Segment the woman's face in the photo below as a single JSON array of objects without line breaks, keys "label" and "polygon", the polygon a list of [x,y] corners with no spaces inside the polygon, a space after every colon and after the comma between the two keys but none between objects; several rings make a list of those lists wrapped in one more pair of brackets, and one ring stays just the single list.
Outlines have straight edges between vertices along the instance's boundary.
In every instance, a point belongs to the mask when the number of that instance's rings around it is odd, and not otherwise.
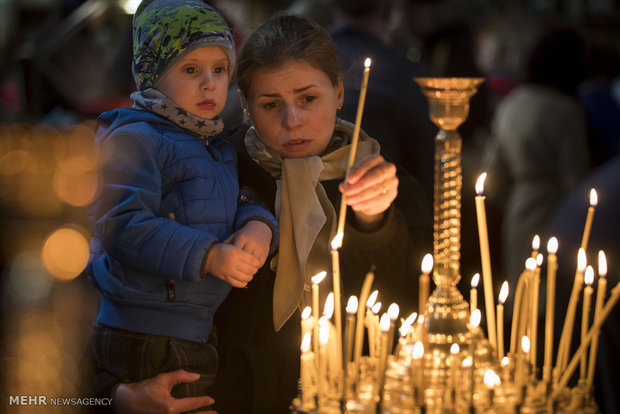
[{"label": "woman's face", "polygon": [[343,102],[343,85],[341,80],[335,87],[324,72],[315,68],[303,60],[292,60],[279,67],[258,70],[250,79],[248,95],[244,100],[244,105],[248,112],[251,120],[258,132],[261,140],[283,157],[295,158],[322,154],[333,135],[337,109]]}]

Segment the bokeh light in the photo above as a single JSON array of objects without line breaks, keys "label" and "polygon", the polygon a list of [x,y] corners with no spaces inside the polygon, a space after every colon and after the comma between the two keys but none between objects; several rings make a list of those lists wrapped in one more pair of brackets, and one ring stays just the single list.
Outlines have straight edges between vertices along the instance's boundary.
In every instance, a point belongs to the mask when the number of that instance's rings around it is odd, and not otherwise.
[{"label": "bokeh light", "polygon": [[54,190],[57,196],[62,200],[71,205],[79,207],[88,205],[98,193],[99,183],[99,178],[95,164],[95,160],[84,156],[76,156],[64,160],[60,162],[54,174],[53,183]]},{"label": "bokeh light", "polygon": [[53,281],[49,274],[44,270],[38,251],[27,250],[21,252],[14,257],[7,270],[8,288],[8,292],[19,302],[33,302],[44,298],[49,294]]},{"label": "bokeh light", "polygon": [[89,250],[87,240],[83,233],[74,228],[64,227],[53,232],[45,241],[42,250],[42,261],[47,271],[55,278],[62,281],[70,280],[78,276],[84,269],[87,263]]}]

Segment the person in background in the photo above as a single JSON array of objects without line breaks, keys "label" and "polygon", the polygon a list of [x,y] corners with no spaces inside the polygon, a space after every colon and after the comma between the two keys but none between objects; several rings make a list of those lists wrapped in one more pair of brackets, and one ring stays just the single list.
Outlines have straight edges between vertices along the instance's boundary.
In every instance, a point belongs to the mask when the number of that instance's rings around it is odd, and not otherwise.
[{"label": "person in background", "polygon": [[[245,287],[277,244],[277,223],[273,215],[254,200],[253,192],[239,187],[235,146],[222,134],[223,124],[219,115],[226,103],[227,91],[235,60],[235,49],[228,25],[217,11],[200,0],[143,0],[133,17],[134,39],[133,73],[138,91],[132,94],[133,108],[117,109],[101,115],[95,145],[100,154],[101,194],[88,210],[94,229],[87,272],[103,295],[103,302],[86,352],[93,363],[95,395],[113,397],[117,409],[124,411],[123,403],[136,387],[164,394],[166,400],[188,396],[199,400],[184,400],[185,404],[211,402],[205,397],[216,376],[217,354],[212,337],[213,315],[232,287]],[[169,373],[150,380],[159,373]]]},{"label": "person in background", "polygon": [[380,156],[379,143],[361,130],[354,167],[344,185],[343,181],[350,151],[354,125],[339,118],[338,112],[344,100],[344,87],[336,53],[328,33],[314,21],[294,16],[276,15],[257,29],[240,49],[237,70],[237,78],[243,106],[251,126],[239,142],[256,163],[240,163],[240,177],[248,177],[248,181],[278,217],[281,234],[277,257],[262,268],[246,289],[234,289],[218,310],[215,320],[221,362],[212,395],[216,401],[215,409],[220,413],[286,413],[296,393],[299,374],[300,310],[310,303],[311,277],[320,271],[328,271],[328,277],[320,285],[323,299],[332,286],[330,244],[336,233],[341,194],[345,193],[348,210],[340,256],[342,291],[341,303],[345,303],[349,295],[359,295],[366,273],[374,266],[375,277],[372,289],[379,289],[379,299],[386,307],[393,302],[399,303],[403,316],[417,309],[417,279],[411,275],[418,274],[423,255],[431,250],[432,220],[424,192],[417,180]]}]

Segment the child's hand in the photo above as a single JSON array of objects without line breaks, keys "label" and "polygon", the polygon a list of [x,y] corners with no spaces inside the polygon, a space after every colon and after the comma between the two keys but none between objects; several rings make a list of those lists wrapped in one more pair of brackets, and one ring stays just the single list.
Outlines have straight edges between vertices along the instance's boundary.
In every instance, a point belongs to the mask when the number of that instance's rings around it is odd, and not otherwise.
[{"label": "child's hand", "polygon": [[252,280],[253,276],[264,263],[251,254],[234,245],[226,243],[217,243],[212,246],[208,253],[205,265],[206,271],[227,282],[232,286],[241,288],[246,286]]},{"label": "child's hand", "polygon": [[260,261],[260,267],[264,264],[269,253],[269,249],[272,237],[272,232],[269,226],[261,221],[253,220],[248,222],[239,230],[234,235],[231,242],[236,246],[242,249],[256,258]]}]

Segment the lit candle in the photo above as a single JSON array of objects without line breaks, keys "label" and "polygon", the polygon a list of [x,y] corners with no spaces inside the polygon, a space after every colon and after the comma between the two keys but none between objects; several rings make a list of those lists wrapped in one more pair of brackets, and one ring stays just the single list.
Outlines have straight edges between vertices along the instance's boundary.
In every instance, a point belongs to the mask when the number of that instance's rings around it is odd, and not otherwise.
[{"label": "lit candle", "polygon": [[380,340],[379,331],[379,317],[378,315],[381,308],[382,304],[381,302],[377,302],[372,306],[370,314],[370,319],[369,326],[373,329],[369,332],[369,336],[372,337],[372,341],[369,345],[370,357],[379,357],[379,344]]},{"label": "lit candle", "polygon": [[462,388],[470,388],[469,412],[473,413],[473,372],[474,374],[473,365],[473,359],[471,355],[463,359],[462,368],[464,372],[463,379],[463,383]]},{"label": "lit candle", "polygon": [[[312,286],[312,308],[314,320],[315,327],[313,335],[313,348],[316,352],[319,348],[319,333],[317,324],[319,319],[319,284],[322,282],[326,275],[326,271],[321,271],[311,278]],[[317,354],[320,360],[320,353]]]},{"label": "lit candle", "polygon": [[[597,286],[597,292],[593,324],[597,322],[600,318],[606,292],[607,284],[606,276],[607,274],[607,264],[605,255],[603,251],[599,251],[598,256],[598,272],[599,276]],[[597,334],[593,338],[589,356],[587,381],[589,385],[592,385],[595,371],[599,335]]]},{"label": "lit candle", "polygon": [[341,284],[340,274],[339,255],[338,249],[342,242],[343,233],[338,233],[331,242],[331,246],[332,268],[334,300],[334,311],[335,323],[337,351],[340,355],[338,359],[342,360],[342,330],[341,307],[341,294],[340,290]]},{"label": "lit candle", "polygon": [[407,344],[407,337],[411,330],[412,325],[415,321],[417,317],[417,313],[413,311],[404,321],[401,317],[401,325],[399,329],[399,338],[397,346],[394,350],[394,356],[398,357],[401,349]]},{"label": "lit candle", "polygon": [[379,396],[383,396],[383,388],[385,381],[385,373],[387,360],[388,350],[387,351],[388,345],[390,325],[390,316],[385,312],[380,319],[379,325],[381,334],[380,338],[378,374],[378,392]]},{"label": "lit candle", "polygon": [[424,344],[420,341],[415,342],[412,354],[413,362],[412,367],[414,371],[414,385],[416,392],[417,406],[424,406]]},{"label": "lit candle", "polygon": [[388,308],[387,313],[390,319],[390,324],[388,334],[388,344],[387,353],[390,354],[392,353],[392,348],[394,343],[394,339],[395,323],[398,318],[399,312],[400,311],[399,307],[396,303],[392,303]]},{"label": "lit candle", "polygon": [[374,332],[374,322],[373,318],[372,309],[375,304],[376,299],[378,295],[378,290],[376,290],[371,293],[366,303],[365,325],[368,332],[368,344],[369,352],[370,356],[374,356],[374,339],[375,341]]},{"label": "lit candle", "polygon": [[346,310],[347,316],[345,326],[345,340],[344,344],[345,348],[345,354],[343,374],[343,397],[346,401],[347,392],[348,374],[349,376],[348,370],[349,364],[352,360],[353,348],[353,338],[355,326],[355,317],[358,307],[358,301],[356,296],[350,296],[350,297],[347,303]]},{"label": "lit candle", "polygon": [[584,278],[584,274],[587,264],[586,254],[584,249],[580,248],[578,255],[578,264],[571,293],[560,340],[556,365],[560,372],[564,371],[567,363],[570,351],[571,343],[576,311],[578,303],[579,296],[582,289]]},{"label": "lit candle", "polygon": [[460,351],[460,347],[457,343],[453,343],[450,348],[450,361],[449,365],[450,371],[450,387],[456,390],[457,384],[458,378],[457,380],[459,362],[458,364],[457,356]]},{"label": "lit candle", "polygon": [[510,360],[508,356],[504,356],[501,361],[500,364],[502,369],[502,373],[505,382],[509,382],[511,380],[510,369]]},{"label": "lit candle", "polygon": [[497,307],[497,324],[498,328],[497,332],[498,350],[498,360],[501,361],[504,356],[504,304],[508,296],[509,290],[508,282],[504,281],[500,290]]},{"label": "lit candle", "polygon": [[501,381],[499,376],[491,369],[487,369],[484,374],[483,378],[483,382],[488,390],[488,407],[492,407],[494,398],[494,389],[496,386],[500,385]]},{"label": "lit candle", "polygon": [[477,288],[479,283],[480,275],[479,273],[475,273],[472,278],[471,280],[470,299],[470,314],[476,309],[478,308],[477,303]]},{"label": "lit candle", "polygon": [[475,201],[478,225],[481,257],[483,282],[486,312],[489,337],[489,342],[495,350],[497,346],[496,335],[496,322],[494,308],[493,304],[494,300],[489,244],[485,209],[484,182],[486,178],[486,173],[482,173],[479,177],[476,183],[476,194]]},{"label": "lit candle", "polygon": [[421,267],[422,273],[419,278],[419,314],[421,315],[425,314],[427,302],[430,294],[430,279],[429,274],[433,267],[433,258],[431,254],[426,254],[423,259]]},{"label": "lit candle", "polygon": [[336,330],[334,325],[330,320],[334,313],[334,296],[333,292],[329,292],[324,306],[323,317],[319,319],[329,326],[330,331],[329,336],[331,339],[328,344],[328,371],[331,378],[335,379],[341,375],[342,365],[342,351],[338,349],[338,342],[336,337]]},{"label": "lit candle", "polygon": [[530,257],[525,260],[525,269],[519,277],[515,294],[513,317],[511,329],[511,334],[510,353],[515,355],[518,351],[518,342],[522,336],[526,334],[527,327],[529,322],[531,306],[529,307],[531,290],[530,286],[532,282],[532,275],[536,268],[536,260]]},{"label": "lit candle", "polygon": [[303,339],[307,333],[311,335],[315,321],[314,317],[311,314],[313,309],[309,306],[304,308],[301,314],[301,335]]},{"label": "lit candle", "polygon": [[[327,358],[327,346],[329,339],[329,324],[320,322],[316,325],[319,325],[319,346],[320,344],[319,369],[318,380],[319,406],[322,406],[327,395],[328,389],[327,366],[328,365]],[[322,318],[320,319],[324,320],[326,319]]]},{"label": "lit candle", "polygon": [[551,383],[553,344],[554,322],[554,314],[557,266],[557,258],[556,254],[558,249],[558,243],[557,238],[551,237],[547,244],[548,259],[547,266],[547,286],[546,307],[544,360],[543,375],[543,380],[547,383]]},{"label": "lit candle", "polygon": [[314,379],[315,375],[314,354],[310,349],[311,335],[308,331],[303,337],[301,345],[300,378],[301,376],[302,403],[303,409],[308,412],[314,409]]},{"label": "lit candle", "polygon": [[588,242],[596,206],[597,206],[598,199],[596,190],[593,187],[590,192],[590,205],[588,209],[584,230],[581,243],[581,248],[585,251],[587,251]]},{"label": "lit candle", "polygon": [[359,361],[361,356],[364,333],[364,313],[365,309],[363,305],[367,301],[374,278],[374,273],[371,269],[367,274],[363,283],[359,299],[359,305],[357,311],[354,346],[354,371],[355,381],[357,381],[359,374]]},{"label": "lit candle", "polygon": [[532,280],[531,311],[531,319],[530,323],[531,329],[529,339],[530,337],[531,350],[530,354],[531,362],[535,372],[537,365],[537,344],[538,322],[539,295],[540,283],[540,275],[543,258],[542,254],[538,253],[536,260],[536,266],[534,271]]},{"label": "lit candle", "polygon": [[525,381],[527,381],[528,373],[527,367],[529,358],[530,344],[529,339],[526,335],[521,338],[521,347],[522,353],[517,356],[517,363],[515,371],[515,385],[517,393],[517,397],[518,401],[522,401],[524,394]]},{"label": "lit candle", "polygon": [[[592,285],[594,280],[594,271],[592,266],[588,265],[585,272],[584,281],[586,286],[584,289],[584,294],[582,311],[581,336],[581,341],[584,342],[586,337],[589,325],[589,314],[591,303],[591,298],[593,291]],[[587,372],[587,354],[584,352],[581,358],[580,373],[580,380],[586,380]]]},{"label": "lit candle", "polygon": [[478,330],[481,320],[481,312],[478,308],[471,313],[470,319],[470,338],[469,351],[471,359],[471,371],[470,394],[470,404],[473,408],[473,400],[475,380],[475,343],[474,338],[476,330]]},{"label": "lit candle", "polygon": [[[348,160],[344,183],[346,185],[349,172],[355,161],[358,140],[360,131],[362,115],[365,101],[368,79],[371,62],[371,58],[366,58],[364,65],[364,69],[363,76],[358,103],[356,118],[352,138],[352,142]],[[346,213],[346,198],[343,192],[341,199],[337,232],[338,234],[344,232],[344,225]],[[338,249],[341,246],[337,246]]]}]

